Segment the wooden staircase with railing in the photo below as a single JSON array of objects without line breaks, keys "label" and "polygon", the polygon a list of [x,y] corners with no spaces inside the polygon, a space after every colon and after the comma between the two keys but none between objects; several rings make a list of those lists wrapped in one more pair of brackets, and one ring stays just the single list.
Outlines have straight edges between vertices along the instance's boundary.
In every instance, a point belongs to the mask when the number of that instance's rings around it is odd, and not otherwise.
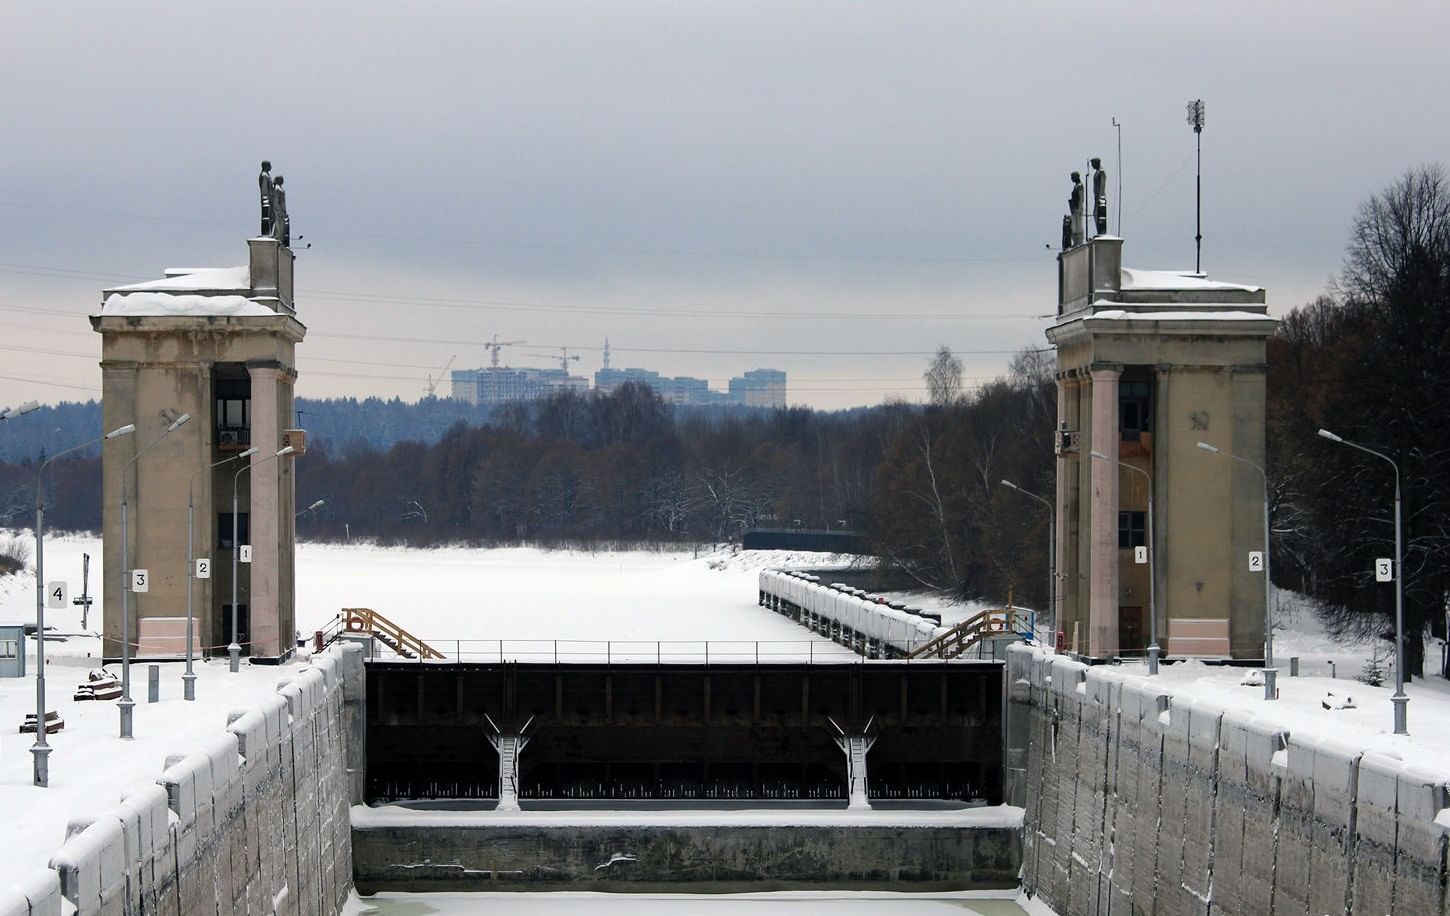
[{"label": "wooden staircase with railing", "polygon": [[963,621],[907,655],[908,659],[929,658],[951,659],[960,657],[987,638],[1012,634],[1030,636],[1032,630],[1031,612],[1009,606],[1009,607],[984,610]]},{"label": "wooden staircase with railing", "polygon": [[411,659],[415,658],[444,660],[445,656],[382,614],[367,608],[344,608],[339,616],[337,629],[327,639],[328,645],[344,633],[364,633],[373,637],[391,649],[401,657]]}]

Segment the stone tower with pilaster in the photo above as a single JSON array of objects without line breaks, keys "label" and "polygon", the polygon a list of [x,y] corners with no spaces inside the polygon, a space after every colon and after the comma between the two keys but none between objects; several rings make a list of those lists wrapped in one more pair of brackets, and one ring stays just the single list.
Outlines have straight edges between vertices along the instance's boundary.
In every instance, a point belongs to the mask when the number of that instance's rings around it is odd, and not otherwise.
[{"label": "stone tower with pilaster", "polygon": [[[264,196],[263,235],[248,240],[248,264],[234,268],[168,269],[162,279],[104,290],[102,308],[90,321],[101,337],[104,429],[135,423],[138,432],[103,444],[104,656],[120,658],[120,639],[129,639],[136,658],[184,656],[189,588],[194,616],[193,647],[198,654],[224,655],[232,634],[232,555],[249,547],[250,563],[237,563],[237,641],[254,660],[283,660],[295,646],[294,581],[294,458],[303,451],[304,436],[292,427],[295,348],[307,331],[294,315],[292,254],[283,222],[271,221]],[[132,577],[123,567],[121,506],[127,511],[126,566],[149,571],[148,590],[129,594],[130,631],[123,636],[121,589]],[[192,419],[161,440],[165,429],[183,412]],[[232,542],[234,489],[238,538]],[[287,444],[297,452],[276,457]],[[209,561],[199,571],[195,559]]]},{"label": "stone tower with pilaster", "polygon": [[[1263,551],[1263,484],[1253,470],[1197,449],[1199,440],[1264,467],[1266,341],[1277,325],[1267,314],[1263,288],[1214,281],[1194,272],[1146,271],[1122,267],[1122,239],[1102,234],[1070,245],[1060,254],[1058,315],[1046,335],[1057,351],[1057,515],[1058,627],[1068,648],[1095,658],[1143,655],[1153,631],[1168,655],[1263,658],[1265,614],[1263,573],[1249,569],[1250,551]],[[1148,548],[1151,513],[1151,563],[1137,548]]]}]

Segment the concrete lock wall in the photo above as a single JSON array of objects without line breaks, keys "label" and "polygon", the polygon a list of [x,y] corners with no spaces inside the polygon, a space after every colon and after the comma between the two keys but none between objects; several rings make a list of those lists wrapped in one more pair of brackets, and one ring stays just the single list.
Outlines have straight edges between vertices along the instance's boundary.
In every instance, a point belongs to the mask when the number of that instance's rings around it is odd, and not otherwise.
[{"label": "concrete lock wall", "polygon": [[330,916],[340,912],[353,884],[348,808],[361,798],[361,781],[348,762],[360,760],[361,737],[356,733],[364,720],[363,661],[360,646],[336,647],[278,685],[276,694],[258,707],[230,714],[224,731],[191,752],[170,756],[154,784],[131,787],[114,808],[72,822],[49,867],[28,873],[18,886],[0,891],[0,916],[183,914]]},{"label": "concrete lock wall", "polygon": [[363,895],[383,891],[480,891],[749,892],[822,888],[909,891],[1012,888],[1016,885],[1020,862],[1017,826],[721,825],[568,825],[534,826],[429,824],[422,818],[418,823],[400,827],[361,827],[354,830],[357,888]]},{"label": "concrete lock wall", "polygon": [[1013,646],[1007,661],[1007,803],[1024,806],[1023,886],[1065,916],[1325,914],[1449,914],[1446,832],[1450,832],[1450,769],[1427,770],[1383,754],[1363,752],[1331,736],[1293,734],[1242,709],[1226,710],[1203,698],[1179,697],[1153,681],[1106,666],[1091,667],[1026,646]]}]

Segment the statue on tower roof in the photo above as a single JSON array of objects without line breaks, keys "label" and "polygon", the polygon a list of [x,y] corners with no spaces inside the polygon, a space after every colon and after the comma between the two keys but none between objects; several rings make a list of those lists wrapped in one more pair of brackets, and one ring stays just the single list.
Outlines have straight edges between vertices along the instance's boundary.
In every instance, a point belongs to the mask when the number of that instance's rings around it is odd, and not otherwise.
[{"label": "statue on tower roof", "polygon": [[261,210],[261,223],[259,235],[264,237],[272,235],[273,225],[273,205],[274,187],[273,180],[270,174],[271,168],[271,162],[264,159],[261,163],[261,171],[258,178]]},{"label": "statue on tower roof", "polygon": [[1095,235],[1103,235],[1107,234],[1108,220],[1107,189],[1107,176],[1099,158],[1095,157],[1089,161],[1093,169],[1092,181],[1093,185],[1094,207]]}]

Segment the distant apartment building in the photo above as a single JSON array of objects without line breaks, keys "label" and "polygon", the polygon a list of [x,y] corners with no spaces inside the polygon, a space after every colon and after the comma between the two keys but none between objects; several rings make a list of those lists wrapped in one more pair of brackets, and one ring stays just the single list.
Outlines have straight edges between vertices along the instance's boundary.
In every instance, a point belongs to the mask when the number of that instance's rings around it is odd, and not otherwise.
[{"label": "distant apartment building", "polygon": [[605,367],[594,374],[595,389],[607,394],[630,382],[647,385],[669,403],[680,406],[728,405],[734,406],[785,407],[785,372],[768,369],[752,370],[730,380],[728,391],[717,391],[710,388],[708,380],[690,377],[666,377],[652,370],[637,368],[615,368]]},{"label": "distant apartment building", "polygon": [[732,378],[729,383],[729,395],[730,403],[753,407],[784,407],[786,403],[786,373],[778,370],[762,368],[745,372],[743,376]]},{"label": "distant apartment building", "polygon": [[536,399],[566,390],[585,391],[590,387],[586,378],[569,374],[561,369],[544,369],[497,367],[486,367],[478,369],[455,370],[451,373],[452,397],[474,405],[490,406],[515,401]]}]

